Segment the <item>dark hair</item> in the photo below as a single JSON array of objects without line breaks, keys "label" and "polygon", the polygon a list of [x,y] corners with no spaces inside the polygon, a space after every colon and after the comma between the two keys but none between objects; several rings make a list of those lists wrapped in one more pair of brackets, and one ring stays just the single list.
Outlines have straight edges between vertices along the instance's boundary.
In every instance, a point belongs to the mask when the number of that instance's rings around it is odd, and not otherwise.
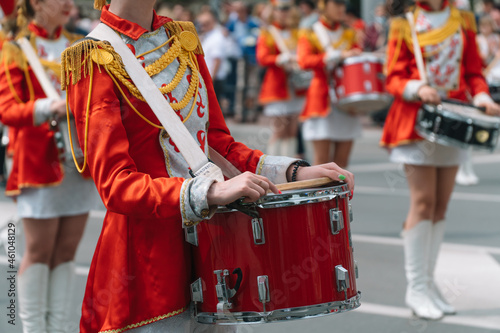
[{"label": "dark hair", "polygon": [[35,13],[35,12],[32,6],[31,5],[30,0],[19,0],[20,1],[17,1],[18,14],[19,14],[20,10],[24,16],[29,19],[34,17]]},{"label": "dark hair", "polygon": [[403,14],[404,14],[408,7],[409,7],[414,4],[414,0],[386,0],[386,12],[391,16],[399,16]]},{"label": "dark hair", "polygon": [[297,0],[296,3],[296,5],[299,5],[304,4],[308,6],[312,9],[315,9],[316,7],[316,3],[312,0]]}]

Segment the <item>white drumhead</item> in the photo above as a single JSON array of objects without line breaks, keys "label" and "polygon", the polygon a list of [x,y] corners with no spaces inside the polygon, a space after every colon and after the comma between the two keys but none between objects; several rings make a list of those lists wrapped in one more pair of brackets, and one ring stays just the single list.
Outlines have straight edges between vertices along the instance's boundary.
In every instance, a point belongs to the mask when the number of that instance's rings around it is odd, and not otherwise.
[{"label": "white drumhead", "polygon": [[452,112],[461,116],[465,118],[471,118],[475,120],[491,123],[500,123],[500,118],[487,115],[483,112],[474,107],[470,106],[459,105],[443,102],[442,105],[442,110]]}]

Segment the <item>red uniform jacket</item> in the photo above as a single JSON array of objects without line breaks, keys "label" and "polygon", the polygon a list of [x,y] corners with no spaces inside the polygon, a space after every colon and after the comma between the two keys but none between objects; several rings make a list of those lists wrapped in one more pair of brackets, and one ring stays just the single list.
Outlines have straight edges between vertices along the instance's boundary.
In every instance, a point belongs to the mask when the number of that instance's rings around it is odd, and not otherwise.
[{"label": "red uniform jacket", "polygon": [[[63,173],[54,139],[54,132],[50,131],[47,122],[38,126],[34,126],[34,104],[37,99],[46,97],[34,74],[25,60],[19,47],[14,42],[5,42],[2,51],[2,60],[0,64],[0,121],[11,128],[12,132],[17,134],[13,147],[15,150],[12,171],[7,183],[6,195],[18,195],[22,188],[51,186],[59,184],[62,180]],[[29,26],[31,33],[31,38],[46,37],[46,31],[32,24]],[[59,29],[56,39],[64,35],[69,41],[78,38]]]},{"label": "red uniform jacket", "polygon": [[[84,144],[87,101],[90,93],[87,165],[107,210],[102,230],[91,265],[83,304],[80,328],[83,333],[123,331],[176,315],[184,311],[190,303],[189,285],[192,281],[190,255],[190,246],[185,242],[180,207],[180,193],[184,178],[169,178],[166,168],[164,155],[158,139],[160,130],[147,123],[126,103],[119,89],[123,90],[127,97],[139,112],[155,124],[160,124],[148,105],[133,96],[121,82],[117,85],[103,68],[92,62],[88,65],[93,67],[93,75],[78,73],[68,74],[67,91],[82,148]],[[202,54],[196,54],[199,70],[208,88],[209,114],[208,142],[214,149],[224,156],[242,171],[256,171],[262,153],[234,141],[227,128],[213,89],[209,73]],[[130,38],[137,39],[147,31],[136,24],[120,18],[109,12],[105,6],[101,15],[101,21]],[[81,45],[89,41],[85,41],[67,50],[65,58],[81,62]],[[155,15],[152,27],[156,30],[172,21]],[[91,56],[84,53],[84,60],[90,61]],[[74,76],[79,74],[81,78],[72,83]],[[188,24],[179,24],[185,28]]]},{"label": "red uniform jacket", "polygon": [[[324,61],[325,53],[317,36],[312,30],[303,30],[300,34],[297,52],[298,62],[302,69],[314,70],[314,76],[306,96],[306,102],[305,107],[301,115],[301,119],[305,120],[312,117],[325,117],[329,114],[331,107],[331,101],[329,95],[330,79],[325,67],[326,65]],[[348,45],[348,49],[356,48],[354,31],[345,27],[345,31],[342,37]],[[328,29],[333,30],[343,28],[338,24],[333,28],[323,21],[321,21]]]},{"label": "red uniform jacket", "polygon": [[[266,67],[266,73],[263,80],[259,97],[259,101],[261,104],[265,104],[273,102],[289,100],[290,98],[289,76],[286,70],[276,64],[277,56],[281,53],[278,48],[272,36],[269,32],[264,30],[259,37],[257,43],[257,60],[261,66]],[[291,32],[293,39],[297,39],[299,33],[295,30]],[[295,92],[299,95],[303,95],[306,91]]]},{"label": "red uniform jacket", "polygon": [[[387,74],[386,85],[387,89],[395,98],[386,120],[380,144],[387,147],[392,147],[417,141],[422,139],[415,131],[416,116],[422,103],[403,100],[403,96],[407,83],[411,80],[419,80],[420,78],[416,64],[411,43],[408,39],[409,31],[408,21],[402,18],[395,18],[391,24],[390,32],[387,50]],[[474,96],[480,93],[489,93],[488,86],[482,74],[482,64],[476,43],[475,19],[473,14],[469,12],[461,12],[461,27],[464,44],[461,61],[458,65],[460,69],[459,85],[455,89],[447,91],[447,97],[464,101],[468,101],[468,94]]]}]

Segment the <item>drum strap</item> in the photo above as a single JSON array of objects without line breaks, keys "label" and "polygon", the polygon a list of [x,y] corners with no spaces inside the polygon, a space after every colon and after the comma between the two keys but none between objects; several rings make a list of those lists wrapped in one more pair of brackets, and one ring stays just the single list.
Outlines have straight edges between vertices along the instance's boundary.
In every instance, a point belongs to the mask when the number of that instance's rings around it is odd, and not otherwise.
[{"label": "drum strap", "polygon": [[43,90],[46,96],[54,100],[61,100],[61,96],[50,81],[42,65],[40,60],[32,46],[30,42],[24,36],[17,41],[19,45],[26,57],[30,66],[33,71]]},{"label": "drum strap", "polygon": [[281,53],[290,53],[290,51],[286,45],[285,41],[284,40],[276,27],[272,25],[270,25],[268,29],[276,44],[278,49]]},{"label": "drum strap", "polygon": [[413,42],[413,46],[414,54],[420,78],[423,81],[428,82],[424,64],[423,57],[420,46],[416,30],[414,19],[414,14],[411,12],[407,12],[406,15],[410,28]]},{"label": "drum strap", "polygon": [[172,108],[170,104],[161,93],[156,85],[138,61],[135,56],[116,32],[107,25],[101,23],[87,36],[94,38],[107,41],[112,45],[114,49],[121,57],[126,71],[162,125],[168,133],[174,142],[193,172],[193,176],[202,176],[215,179],[219,181],[224,181],[223,174],[220,168],[210,161],[205,154],[197,144],[192,136]]},{"label": "drum strap", "polygon": [[325,52],[326,52],[330,49],[333,49],[331,40],[326,29],[321,22],[317,21],[319,22],[314,23],[312,29],[313,27],[313,30],[316,34]]}]

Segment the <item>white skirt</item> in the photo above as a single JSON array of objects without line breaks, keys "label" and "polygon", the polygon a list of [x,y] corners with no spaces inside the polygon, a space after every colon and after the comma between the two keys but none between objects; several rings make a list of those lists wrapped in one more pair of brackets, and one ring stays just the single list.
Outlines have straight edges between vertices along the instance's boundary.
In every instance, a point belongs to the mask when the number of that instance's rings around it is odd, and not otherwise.
[{"label": "white skirt", "polygon": [[352,116],[346,113],[342,112],[333,107],[333,111],[329,113],[327,117],[323,117],[311,118],[305,121],[302,128],[302,132],[304,140],[309,141],[325,140],[340,141],[349,141],[360,137],[362,132],[362,126],[360,117],[356,116]]},{"label": "white skirt", "polygon": [[265,116],[273,117],[280,116],[298,115],[302,111],[305,102],[305,98],[301,97],[293,97],[292,99],[285,101],[272,102],[264,105],[263,112]]},{"label": "white skirt", "polygon": [[24,218],[45,219],[66,216],[72,216],[84,214],[95,208],[98,202],[98,195],[93,181],[83,179],[76,169],[74,165],[70,166],[64,165],[64,175],[62,183],[57,186],[52,186],[37,188],[26,188],[21,190],[21,194],[17,198],[17,209],[19,217]]},{"label": "white skirt", "polygon": [[454,147],[446,146],[425,140],[414,143],[398,146],[392,149],[390,155],[390,161],[392,162],[413,165],[422,165],[443,167],[452,166],[457,166],[466,160],[466,150]]}]

